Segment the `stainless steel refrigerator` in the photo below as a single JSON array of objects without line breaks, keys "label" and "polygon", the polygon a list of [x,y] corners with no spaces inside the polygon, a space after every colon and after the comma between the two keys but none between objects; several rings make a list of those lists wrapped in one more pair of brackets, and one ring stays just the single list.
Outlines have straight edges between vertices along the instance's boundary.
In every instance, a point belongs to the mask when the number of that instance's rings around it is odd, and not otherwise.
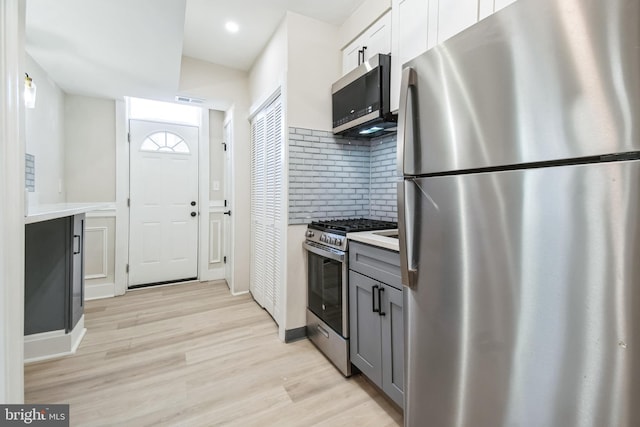
[{"label": "stainless steel refrigerator", "polygon": [[521,0],[404,65],[398,139],[398,165],[403,178],[398,187],[400,250],[405,288],[405,425],[443,427],[640,426],[640,127],[640,0]]}]

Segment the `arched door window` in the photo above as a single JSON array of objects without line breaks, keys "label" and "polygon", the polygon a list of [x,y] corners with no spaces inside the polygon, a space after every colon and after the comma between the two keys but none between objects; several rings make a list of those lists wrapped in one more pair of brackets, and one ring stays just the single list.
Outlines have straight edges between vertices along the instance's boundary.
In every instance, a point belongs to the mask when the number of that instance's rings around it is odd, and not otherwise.
[{"label": "arched door window", "polygon": [[161,152],[170,153],[189,154],[190,150],[188,145],[183,138],[176,134],[165,131],[160,131],[152,134],[145,138],[141,145],[140,150],[148,152]]}]

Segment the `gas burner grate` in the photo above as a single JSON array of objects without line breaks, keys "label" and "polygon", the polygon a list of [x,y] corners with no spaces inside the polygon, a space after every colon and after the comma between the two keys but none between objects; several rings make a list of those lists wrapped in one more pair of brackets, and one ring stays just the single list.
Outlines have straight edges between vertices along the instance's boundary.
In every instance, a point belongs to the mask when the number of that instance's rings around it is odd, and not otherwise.
[{"label": "gas burner grate", "polygon": [[314,221],[307,227],[314,229],[341,234],[345,234],[349,232],[364,231],[368,231],[397,228],[397,223],[395,222],[376,220],[364,218],[353,218],[349,219],[343,219],[320,221]]}]

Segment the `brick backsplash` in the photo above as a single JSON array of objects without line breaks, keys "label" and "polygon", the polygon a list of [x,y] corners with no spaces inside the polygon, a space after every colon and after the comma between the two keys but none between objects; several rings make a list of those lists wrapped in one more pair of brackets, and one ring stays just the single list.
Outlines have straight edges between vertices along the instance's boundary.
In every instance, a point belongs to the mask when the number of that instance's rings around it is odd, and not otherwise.
[{"label": "brick backsplash", "polygon": [[396,134],[371,140],[371,154],[370,213],[370,218],[391,221],[397,221],[397,190],[398,174],[396,166]]},{"label": "brick backsplash", "polygon": [[29,154],[25,154],[25,186],[28,192],[35,192],[35,156]]},{"label": "brick backsplash", "polygon": [[330,132],[291,127],[289,131],[289,224],[304,224],[313,220],[343,218],[364,217],[388,220],[396,220],[395,193],[395,134],[369,141],[335,136]]}]

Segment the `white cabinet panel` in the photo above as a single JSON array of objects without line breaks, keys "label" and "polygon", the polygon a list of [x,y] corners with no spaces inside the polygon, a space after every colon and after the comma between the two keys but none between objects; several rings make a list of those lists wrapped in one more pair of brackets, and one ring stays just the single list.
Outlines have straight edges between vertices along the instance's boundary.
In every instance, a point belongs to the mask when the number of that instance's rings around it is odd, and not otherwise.
[{"label": "white cabinet panel", "polygon": [[392,9],[393,17],[392,35],[393,39],[392,65],[390,103],[391,112],[397,110],[399,106],[399,93],[402,63],[403,64],[424,52],[428,49],[428,16],[429,0],[394,0]]},{"label": "white cabinet panel", "polygon": [[[342,50],[343,56],[343,76],[360,64],[362,56],[366,60],[377,54],[389,54],[391,51],[391,12],[388,12],[377,21],[369,27],[357,38],[350,44]],[[364,50],[364,54],[359,53]]]},{"label": "white cabinet panel", "polygon": [[345,48],[343,51],[343,75],[356,68],[359,64],[359,60],[361,45],[357,43],[360,41],[358,40]]},{"label": "white cabinet panel", "polygon": [[501,9],[515,2],[517,0],[495,0],[494,12],[495,11],[496,12]]},{"label": "white cabinet panel", "polygon": [[477,22],[478,18],[478,0],[439,0],[438,27],[438,44],[453,36]]},{"label": "white cabinet panel", "polygon": [[478,16],[479,20],[483,19],[494,13],[494,6],[495,0],[479,0],[478,9]]},{"label": "white cabinet panel", "polygon": [[378,54],[387,54],[391,53],[391,12],[388,12],[375,23],[364,33],[363,45],[365,61]]},{"label": "white cabinet panel", "polygon": [[399,2],[398,8],[399,18],[399,29],[398,33],[399,41],[399,47],[397,55],[400,65],[414,58],[427,50],[428,46],[427,42],[428,38],[428,1],[422,0],[404,0]]}]

